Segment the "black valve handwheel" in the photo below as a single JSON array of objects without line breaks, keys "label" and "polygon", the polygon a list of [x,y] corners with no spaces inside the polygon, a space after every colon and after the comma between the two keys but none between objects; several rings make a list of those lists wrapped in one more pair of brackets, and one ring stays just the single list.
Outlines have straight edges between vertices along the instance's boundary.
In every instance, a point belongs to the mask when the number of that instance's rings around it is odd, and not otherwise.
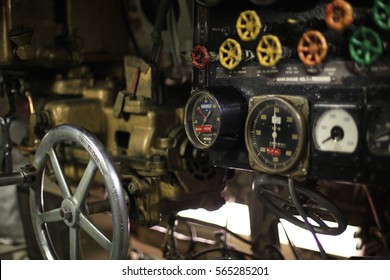
[{"label": "black valve handwheel", "polygon": [[[331,202],[327,197],[297,181],[294,182],[296,192],[307,218],[311,219],[311,223],[315,232],[328,235],[338,235],[344,232],[347,226],[346,218],[336,205]],[[256,177],[253,184],[255,194],[258,199],[267,207],[280,218],[282,218],[301,228],[307,229],[306,224],[299,217],[298,211],[291,198],[288,191],[288,182],[287,178],[280,176],[263,174]],[[335,223],[335,228],[329,225],[324,221],[329,221]]]}]

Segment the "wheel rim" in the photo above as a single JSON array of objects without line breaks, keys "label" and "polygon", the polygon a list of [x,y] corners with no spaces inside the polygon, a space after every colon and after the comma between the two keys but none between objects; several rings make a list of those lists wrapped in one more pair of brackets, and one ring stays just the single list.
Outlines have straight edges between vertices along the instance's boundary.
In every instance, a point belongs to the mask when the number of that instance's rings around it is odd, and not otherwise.
[{"label": "wheel rim", "polygon": [[[68,229],[69,239],[69,259],[81,259],[80,229],[82,230],[105,250],[108,254],[110,259],[123,259],[127,257],[129,228],[127,208],[120,180],[111,160],[105,151],[104,147],[97,138],[82,128],[69,125],[61,125],[49,131],[43,139],[37,150],[33,165],[38,172],[35,186],[31,189],[30,198],[32,220],[38,243],[44,258],[49,259],[54,259],[58,258],[56,251],[53,246],[50,234],[48,230],[48,225],[54,223],[64,223]],[[90,220],[90,216],[85,209],[86,203],[86,197],[96,173],[100,173],[103,177],[112,217],[112,236],[111,241],[105,233]],[[56,145],[70,141],[74,142],[88,153],[89,158],[87,166],[74,194],[68,184],[55,149]],[[45,211],[43,194],[44,188],[44,178],[47,161],[51,163],[62,197],[61,206]]]},{"label": "wheel rim", "polygon": [[373,12],[374,20],[379,27],[385,30],[389,31],[390,29],[390,1],[386,0],[376,0],[374,3]]},{"label": "wheel rim", "polygon": [[261,26],[261,22],[259,17],[256,12],[251,10],[247,10],[247,11],[242,12],[239,16],[236,23],[236,29],[239,36],[241,40],[246,41],[252,41],[256,39],[260,32]]},{"label": "wheel rim", "polygon": [[353,22],[353,9],[351,5],[347,2],[343,0],[336,0],[331,3],[327,5],[326,12],[326,16],[325,20],[328,26],[332,29],[340,31],[344,30],[346,27],[350,26]]},{"label": "wheel rim", "polygon": [[328,49],[327,41],[321,32],[317,31],[309,31],[304,33],[299,42],[298,47],[298,54],[300,59],[305,65],[309,66],[313,66],[320,65],[325,59],[327,55]]},{"label": "wheel rim", "polygon": [[352,59],[358,63],[365,65],[369,65],[378,59],[382,55],[383,51],[383,46],[382,41],[377,33],[371,29],[366,27],[361,27],[360,29],[356,30],[350,39],[349,44],[349,49]]},{"label": "wheel rim", "polygon": [[282,54],[282,47],[280,41],[277,36],[271,35],[267,35],[262,37],[260,41],[256,50],[259,62],[262,66],[271,67],[276,65],[280,59]]},{"label": "wheel rim", "polygon": [[219,53],[220,61],[221,65],[230,70],[231,70],[237,67],[241,61],[242,57],[242,52],[240,44],[235,40],[233,39],[228,38],[228,39],[224,41],[221,45],[219,49]]}]

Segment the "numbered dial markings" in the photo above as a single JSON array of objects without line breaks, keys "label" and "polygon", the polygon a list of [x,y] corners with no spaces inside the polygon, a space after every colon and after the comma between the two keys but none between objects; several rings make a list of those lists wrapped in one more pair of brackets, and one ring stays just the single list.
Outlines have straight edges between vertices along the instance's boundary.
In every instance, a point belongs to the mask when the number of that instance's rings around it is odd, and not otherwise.
[{"label": "numbered dial markings", "polygon": [[303,117],[298,109],[288,101],[281,98],[267,98],[261,101],[253,107],[249,114],[246,125],[246,143],[250,157],[254,164],[255,169],[272,173],[283,173],[293,168],[300,159],[303,153],[306,140],[306,125]]},{"label": "numbered dial markings", "polygon": [[211,147],[215,141],[218,135],[220,127],[221,116],[219,107],[215,97],[207,92],[200,92],[191,97],[186,107],[186,119],[185,121],[187,134],[190,140],[194,146],[200,149],[206,149]]},{"label": "numbered dial markings", "polygon": [[314,129],[314,142],[317,150],[328,152],[348,153],[352,153],[356,150],[358,143],[358,129],[355,121],[351,114],[344,109],[340,108],[334,108],[326,111],[319,116],[315,122]]}]

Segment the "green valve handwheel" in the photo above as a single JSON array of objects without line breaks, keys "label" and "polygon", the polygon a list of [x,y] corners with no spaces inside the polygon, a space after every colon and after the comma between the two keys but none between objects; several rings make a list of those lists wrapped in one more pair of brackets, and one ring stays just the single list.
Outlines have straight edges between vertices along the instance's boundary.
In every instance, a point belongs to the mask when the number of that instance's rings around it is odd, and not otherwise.
[{"label": "green valve handwheel", "polygon": [[350,39],[349,44],[349,51],[351,56],[353,60],[360,64],[367,65],[371,64],[381,56],[383,52],[383,44],[381,39],[378,33],[369,28],[365,27],[361,27],[354,32]]},{"label": "green valve handwheel", "polygon": [[390,0],[375,0],[373,8],[373,13],[374,19],[377,25],[384,30],[390,31]]}]

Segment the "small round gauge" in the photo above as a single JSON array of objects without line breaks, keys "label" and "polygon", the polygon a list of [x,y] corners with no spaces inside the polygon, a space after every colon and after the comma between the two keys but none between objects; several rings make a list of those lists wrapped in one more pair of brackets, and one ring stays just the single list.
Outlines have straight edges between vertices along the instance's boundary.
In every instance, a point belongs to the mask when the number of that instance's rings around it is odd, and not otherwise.
[{"label": "small round gauge", "polygon": [[368,147],[371,153],[382,156],[386,156],[390,155],[390,110],[382,113],[375,119],[373,121],[371,125],[368,129]]},{"label": "small round gauge", "polygon": [[258,170],[270,173],[284,173],[292,169],[301,159],[305,149],[306,143],[306,122],[301,112],[293,103],[286,99],[278,97],[265,97],[260,99],[255,103],[250,111],[246,123],[245,132],[245,139],[252,167]]},{"label": "small round gauge", "polygon": [[349,153],[353,153],[356,149],[358,145],[358,130],[356,122],[350,113],[344,109],[340,108],[333,108],[335,109],[330,109],[324,112],[315,120],[313,132],[314,143],[317,150],[326,152]]},{"label": "small round gauge", "polygon": [[216,150],[221,149],[226,150],[233,146],[236,142],[242,126],[243,120],[243,113],[245,113],[239,94],[231,88],[214,88],[212,89],[205,89],[199,90],[193,94],[187,102],[185,109],[184,122],[186,133],[190,141],[196,148],[204,150],[211,149]]}]

